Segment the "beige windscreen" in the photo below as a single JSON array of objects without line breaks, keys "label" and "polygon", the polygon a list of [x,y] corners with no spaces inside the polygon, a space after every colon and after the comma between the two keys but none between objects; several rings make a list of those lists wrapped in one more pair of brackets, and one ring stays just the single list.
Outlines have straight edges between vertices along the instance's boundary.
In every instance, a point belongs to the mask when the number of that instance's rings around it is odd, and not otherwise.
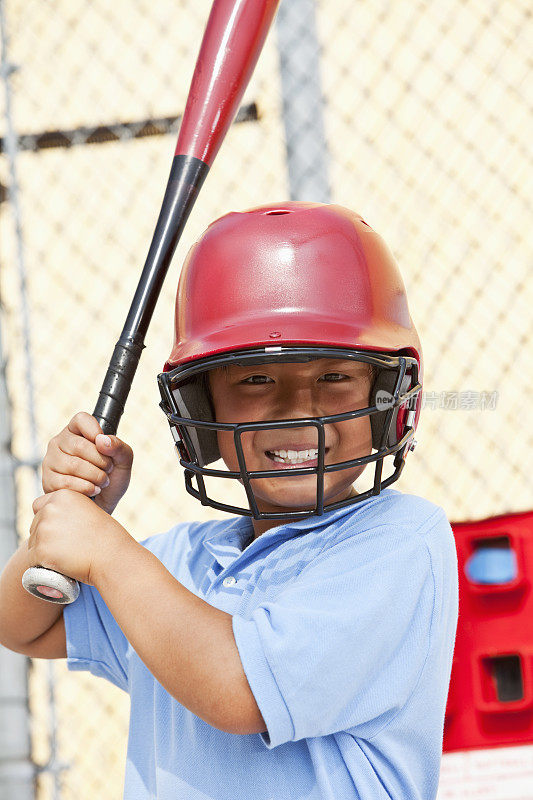
[{"label": "beige windscreen", "polygon": [[[395,489],[424,496],[443,507],[454,521],[531,508],[533,463],[531,353],[533,349],[531,254],[531,19],[529,5],[518,0],[489,4],[477,0],[440,2],[317,0],[315,31],[326,148],[320,167],[327,170],[332,201],[356,210],[385,238],[399,262],[424,354],[424,401],[414,450]],[[23,461],[30,456],[28,380],[33,379],[37,439],[42,457],[47,443],[78,410],[92,411],[114,343],[120,333],[155,225],[175,145],[175,134],[137,137],[147,120],[178,116],[182,111],[210,3],[206,0],[54,2],[8,0],[4,3],[9,36],[13,128],[22,139],[16,156],[21,224],[18,234],[8,197],[2,194],[0,284],[15,456]],[[156,378],[172,346],[173,306],[180,266],[188,249],[210,221],[226,212],[289,198],[288,155],[302,145],[298,132],[286,142],[276,28],[272,29],[243,102],[256,105],[257,118],[233,125],[208,177],[180,243],[158,305],[119,433],[136,452],[131,487],[115,513],[137,540],[165,530],[181,520],[220,517],[186,494],[168,426],[160,408]],[[68,670],[58,661],[54,674],[62,800],[121,796],[128,714],[128,698],[101,680]],[[34,761],[45,765],[50,753],[47,664],[34,660],[30,676]],[[19,535],[27,536],[35,484],[30,466],[17,471]],[[22,241],[31,350],[25,349],[17,251]],[[52,776],[44,770],[38,779],[38,800],[52,798]],[[109,141],[90,143],[90,130],[110,126],[117,133]],[[39,135],[62,130],[65,146]],[[10,185],[6,158],[0,167],[1,185]],[[299,100],[295,75],[294,108]]]}]

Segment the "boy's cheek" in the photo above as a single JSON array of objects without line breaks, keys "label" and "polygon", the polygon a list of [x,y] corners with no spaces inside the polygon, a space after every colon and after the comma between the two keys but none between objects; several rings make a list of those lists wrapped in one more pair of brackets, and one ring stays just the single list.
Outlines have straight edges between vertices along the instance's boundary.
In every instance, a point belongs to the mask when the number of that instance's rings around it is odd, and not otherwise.
[{"label": "boy's cheek", "polygon": [[[217,431],[217,437],[219,449],[222,458],[227,467],[231,471],[239,471],[239,463],[233,433],[226,431]],[[249,469],[253,457],[252,444],[253,432],[243,432],[240,438],[245,461]]]},{"label": "boy's cheek", "polygon": [[349,460],[349,457],[354,458],[372,454],[372,430],[369,416],[339,423],[337,423],[338,448],[344,454],[348,454],[348,459],[343,456],[342,460]]},{"label": "boy's cheek", "polygon": [[234,443],[233,435],[231,432],[223,431],[217,431],[217,438],[219,450],[222,458],[229,471],[238,471],[239,468],[237,455]]}]

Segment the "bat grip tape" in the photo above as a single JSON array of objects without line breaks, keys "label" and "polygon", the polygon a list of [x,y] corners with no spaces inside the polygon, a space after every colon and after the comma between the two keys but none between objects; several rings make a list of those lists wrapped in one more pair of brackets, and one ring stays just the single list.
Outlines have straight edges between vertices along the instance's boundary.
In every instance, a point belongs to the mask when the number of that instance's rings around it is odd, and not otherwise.
[{"label": "bat grip tape", "polygon": [[122,335],[115,346],[99,395],[93,414],[101,426],[104,434],[115,434],[119,424],[144,345],[142,338],[127,337]]}]

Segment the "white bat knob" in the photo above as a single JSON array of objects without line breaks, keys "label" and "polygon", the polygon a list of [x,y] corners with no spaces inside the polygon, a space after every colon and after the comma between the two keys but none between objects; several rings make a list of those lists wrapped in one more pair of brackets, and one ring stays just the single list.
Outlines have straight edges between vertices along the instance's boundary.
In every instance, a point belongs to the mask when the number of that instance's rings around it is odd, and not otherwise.
[{"label": "white bat knob", "polygon": [[57,604],[68,604],[74,602],[79,595],[80,590],[78,582],[76,580],[47,568],[35,566],[30,568],[25,571],[22,577],[22,585],[27,591],[40,599]]}]

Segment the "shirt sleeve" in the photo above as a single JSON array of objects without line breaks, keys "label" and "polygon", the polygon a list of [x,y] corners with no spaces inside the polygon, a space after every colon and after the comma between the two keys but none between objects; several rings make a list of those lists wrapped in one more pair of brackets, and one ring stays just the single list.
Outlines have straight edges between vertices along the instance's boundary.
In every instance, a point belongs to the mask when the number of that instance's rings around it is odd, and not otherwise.
[{"label": "shirt sleeve", "polygon": [[[407,702],[419,679],[429,651],[431,627],[435,602],[435,588],[430,555],[424,539],[412,530],[398,534],[389,526],[390,536],[383,529],[365,532],[330,546],[312,561],[288,587],[272,600],[265,600],[246,617],[233,616],[233,631],[245,673],[268,730],[260,736],[268,748],[304,738],[318,737],[345,730],[364,738],[372,737],[395,716]],[[384,544],[365,546],[356,541],[358,536],[382,538]]]},{"label": "shirt sleeve", "polygon": [[[132,649],[120,627],[113,617],[101,595],[94,587],[80,583],[80,595],[74,603],[65,605],[63,610],[67,647],[67,665],[69,670],[83,670],[106,679],[125,691],[129,692],[129,659]],[[164,565],[172,571],[185,548],[189,548],[192,537],[191,531],[197,536],[196,529],[198,525],[180,523],[166,532],[150,536],[139,543],[155,554]]]},{"label": "shirt sleeve", "polygon": [[97,676],[105,678],[123,690],[128,691],[128,661],[127,656],[128,644],[127,640],[98,591],[94,587],[80,583],[80,594],[76,601],[65,606],[63,612],[65,626],[67,650],[67,665],[69,670],[86,670]]}]

